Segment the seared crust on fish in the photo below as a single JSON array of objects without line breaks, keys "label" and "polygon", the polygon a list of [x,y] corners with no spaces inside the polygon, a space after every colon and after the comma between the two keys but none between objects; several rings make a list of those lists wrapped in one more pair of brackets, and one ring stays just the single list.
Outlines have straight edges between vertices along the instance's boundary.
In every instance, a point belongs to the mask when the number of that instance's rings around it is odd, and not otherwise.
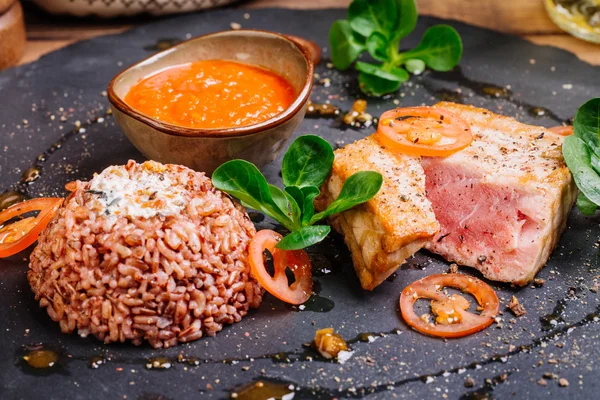
[{"label": "seared crust on fish", "polygon": [[342,234],[347,245],[351,250],[354,266],[364,289],[372,290],[391,274],[409,257],[421,248],[439,229],[439,225],[435,218],[430,201],[425,197],[425,176],[418,157],[397,154],[388,150],[379,143],[373,135],[335,151],[335,159],[330,177],[322,187],[322,193],[316,201],[317,209],[322,210],[338,196],[346,179],[356,172],[369,170],[379,172],[383,177],[383,186],[376,196],[366,203],[334,216],[329,220],[332,227]]}]

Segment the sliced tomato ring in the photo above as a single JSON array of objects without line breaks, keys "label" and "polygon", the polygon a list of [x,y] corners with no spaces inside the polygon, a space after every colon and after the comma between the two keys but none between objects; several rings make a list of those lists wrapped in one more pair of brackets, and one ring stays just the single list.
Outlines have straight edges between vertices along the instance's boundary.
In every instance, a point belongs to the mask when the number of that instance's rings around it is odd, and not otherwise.
[{"label": "sliced tomato ring", "polygon": [[573,134],[573,126],[568,126],[561,125],[553,127],[547,129],[551,131],[553,131],[552,132],[562,136],[569,136]]},{"label": "sliced tomato ring", "polygon": [[[312,276],[310,258],[304,250],[282,250],[275,247],[282,238],[280,234],[271,230],[260,230],[252,239],[249,246],[249,260],[252,274],[263,288],[279,299],[287,303],[298,305],[307,301],[312,293]],[[265,265],[264,250],[268,250],[273,257],[274,271],[274,276],[270,275]],[[295,276],[295,282],[289,285],[286,273],[288,267]]]},{"label": "sliced tomato ring", "polygon": [[[493,322],[498,313],[499,307],[499,300],[493,289],[484,282],[476,278],[462,274],[436,274],[424,278],[412,283],[403,290],[400,299],[400,308],[402,316],[408,325],[418,331],[427,335],[446,338],[455,338],[469,335],[486,328]],[[443,324],[425,321],[414,312],[414,303],[421,298],[432,299],[432,310],[440,312],[434,308],[447,308],[448,304],[453,305],[454,322],[448,320]],[[464,297],[457,295],[449,296],[442,292],[443,287],[451,287],[473,295],[483,309],[479,315],[468,311],[468,307],[463,306]]]},{"label": "sliced tomato ring", "polygon": [[443,108],[427,107],[407,107],[387,111],[381,115],[378,126],[377,136],[382,145],[394,151],[404,154],[437,157],[447,157],[469,146],[473,140],[472,132],[468,124],[461,118],[455,114]]},{"label": "sliced tomato ring", "polygon": [[[42,231],[52,219],[63,202],[63,198],[38,198],[16,204],[4,210],[0,214],[0,254],[0,258],[8,257],[18,253],[25,249],[35,242]],[[40,211],[36,217],[28,217],[2,227],[4,223],[18,216],[33,211]]]}]

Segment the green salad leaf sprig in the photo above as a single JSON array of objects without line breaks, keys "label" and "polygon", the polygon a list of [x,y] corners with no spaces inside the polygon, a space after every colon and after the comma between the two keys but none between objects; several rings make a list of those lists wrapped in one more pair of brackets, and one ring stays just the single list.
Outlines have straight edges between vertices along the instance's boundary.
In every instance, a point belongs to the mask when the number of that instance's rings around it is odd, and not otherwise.
[{"label": "green salad leaf sprig", "polygon": [[329,34],[332,62],[338,70],[347,70],[365,50],[374,59],[382,63],[376,64],[359,61],[354,64],[359,73],[358,79],[361,90],[368,95],[378,96],[397,91],[402,83],[409,79],[409,73],[420,73],[427,67],[437,71],[449,71],[459,63],[462,55],[462,41],[457,31],[449,25],[435,25],[426,31],[417,47],[404,52],[399,51],[400,41],[415,29],[418,16],[415,0],[354,0],[349,6],[347,20],[336,20],[331,27]]},{"label": "green salad leaf sprig", "polygon": [[314,224],[334,214],[342,212],[367,201],[377,194],[383,182],[382,176],[378,172],[362,171],[351,175],[345,182],[338,197],[323,212],[315,213],[313,200],[320,194],[320,188],[329,176],[334,160],[333,148],[326,140],[314,135],[305,135],[298,138],[292,143],[283,158],[282,169],[283,190],[276,186],[268,183],[264,176],[255,165],[243,160],[233,160],[225,163],[214,171],[212,181],[214,186],[236,198],[246,207],[260,211],[276,220],[291,232],[278,243],[277,247],[286,250],[298,250],[320,242],[330,233],[330,226]]},{"label": "green salad leaf sprig", "polygon": [[580,191],[577,201],[578,208],[584,215],[593,215],[600,204],[600,98],[594,98],[582,105],[577,112],[573,124],[574,134],[565,138],[562,149],[564,159],[573,176],[575,182]]}]

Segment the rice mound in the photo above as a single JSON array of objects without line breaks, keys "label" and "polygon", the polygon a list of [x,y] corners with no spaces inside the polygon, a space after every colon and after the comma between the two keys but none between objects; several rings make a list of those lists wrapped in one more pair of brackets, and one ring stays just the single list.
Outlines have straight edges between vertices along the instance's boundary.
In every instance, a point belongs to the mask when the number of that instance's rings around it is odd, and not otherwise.
[{"label": "rice mound", "polygon": [[[168,182],[178,190],[179,210],[169,215],[159,212],[149,217],[112,212],[101,203],[105,193],[89,189],[96,177],[90,182],[75,181],[71,186],[72,191],[49,226],[43,231],[31,255],[28,279],[36,298],[52,319],[60,324],[62,332],[71,333],[76,329],[81,336],[93,335],[106,343],[129,340],[138,346],[146,339],[154,348],[169,347],[181,342],[193,341],[205,335],[213,336],[225,325],[239,322],[251,307],[258,307],[262,299],[263,291],[250,273],[247,257],[248,245],[256,230],[244,209],[227,195],[213,187],[209,178],[186,167],[147,162],[140,165],[130,160],[126,166],[109,167],[121,174],[128,174],[128,183],[149,176]],[[152,206],[151,201],[161,197],[153,193],[143,198]]]}]

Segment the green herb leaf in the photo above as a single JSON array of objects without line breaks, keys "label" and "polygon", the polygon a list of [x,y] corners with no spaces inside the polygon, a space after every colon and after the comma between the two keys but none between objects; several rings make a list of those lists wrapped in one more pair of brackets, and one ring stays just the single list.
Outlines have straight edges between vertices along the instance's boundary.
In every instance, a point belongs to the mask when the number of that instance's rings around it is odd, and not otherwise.
[{"label": "green herb leaf", "polygon": [[437,25],[428,29],[424,34],[418,46],[411,50],[400,54],[401,60],[418,59],[423,60],[428,67],[436,71],[448,71],[454,68],[460,60],[462,55],[462,42],[459,34],[454,28],[448,25]]},{"label": "green herb leaf", "polygon": [[348,9],[348,20],[352,29],[364,37],[369,38],[373,32],[381,32],[386,38],[390,38],[396,27],[396,18],[397,13],[395,0],[355,0],[350,5]]},{"label": "green herb leaf", "polygon": [[362,171],[354,174],[347,179],[344,184],[337,199],[332,202],[324,211],[313,216],[311,220],[312,224],[331,215],[345,211],[355,206],[363,203],[375,196],[382,186],[383,180],[381,174],[371,171]]},{"label": "green herb leaf", "polygon": [[331,229],[328,225],[319,225],[315,226],[307,226],[295,231],[284,237],[281,241],[277,243],[276,247],[285,250],[299,250],[308,247],[321,241],[328,235]]},{"label": "green herb leaf", "polygon": [[339,70],[346,70],[358,57],[366,48],[364,42],[360,42],[353,32],[348,21],[344,20],[336,20],[330,28],[329,39],[331,50],[331,57],[333,65]]},{"label": "green herb leaf", "polygon": [[597,154],[599,153],[600,143],[600,98],[594,98],[583,104],[578,110],[575,117],[573,125],[574,131],[574,135],[581,139]]},{"label": "green herb leaf", "polygon": [[585,215],[594,215],[598,207],[596,204],[591,201],[581,192],[580,192],[577,199],[577,206],[581,213]]},{"label": "green herb leaf", "polygon": [[388,42],[386,38],[382,33],[378,32],[373,32],[368,38],[366,43],[367,49],[370,55],[375,59],[381,61],[386,61],[390,59],[390,56],[388,50]]},{"label": "green herb leaf", "polygon": [[366,73],[360,73],[358,77],[359,87],[363,93],[370,96],[379,97],[389,93],[395,92],[400,88],[401,82],[396,81],[392,81],[378,77],[374,75],[364,74]]},{"label": "green herb leaf", "polygon": [[418,16],[415,0],[396,0],[396,6],[397,12],[395,32],[391,41],[398,41],[412,32],[416,27]]},{"label": "green herb leaf", "polygon": [[245,207],[255,209],[275,219],[291,232],[276,246],[283,249],[292,250],[304,248],[320,241],[330,232],[330,226],[312,226],[316,221],[336,212],[341,212],[372,197],[381,186],[382,176],[375,172],[360,172],[350,177],[343,187],[339,197],[320,217],[315,219],[314,200],[320,193],[319,188],[327,178],[332,168],[334,154],[331,145],[319,137],[312,135],[298,137],[290,147],[284,157],[282,172],[285,190],[268,183],[262,173],[251,163],[241,160],[230,161],[217,168],[213,174],[212,180],[215,187],[237,198]]},{"label": "green herb leaf", "polygon": [[262,173],[252,164],[243,160],[232,160],[220,166],[213,172],[212,181],[215,187],[239,199],[245,206],[262,212],[278,221],[288,229],[294,228],[292,222],[275,201],[272,196],[270,187]]},{"label": "green herb leaf", "polygon": [[290,209],[290,204],[289,204],[286,196],[280,188],[272,184],[268,184],[270,193],[273,200],[278,207],[286,216],[290,217],[291,214]]},{"label": "green herb leaf", "polygon": [[284,156],[282,164],[282,177],[284,186],[296,186],[300,188],[307,186],[313,186],[320,187],[328,176],[333,164],[334,158],[334,153],[331,145],[323,139],[314,135],[305,135],[299,137],[292,143]]},{"label": "green herb leaf", "polygon": [[408,73],[403,68],[389,67],[386,69],[376,65],[363,62],[356,62],[356,69],[360,71],[359,78],[359,86],[364,93],[375,96],[379,96],[396,91],[400,87],[401,83],[406,81],[409,77]]},{"label": "green herb leaf", "polygon": [[309,225],[312,218],[314,214],[315,209],[314,208],[314,199],[321,193],[318,187],[311,186],[307,186],[301,189],[304,196],[303,206],[302,225],[305,226]]},{"label": "green herb leaf", "polygon": [[302,226],[302,214],[304,199],[301,189],[295,186],[287,186],[284,190],[292,209],[293,220],[296,230]]},{"label": "green herb leaf", "polygon": [[591,201],[596,204],[600,204],[600,177],[591,166],[591,158],[592,152],[589,147],[580,137],[574,136],[569,136],[564,139],[562,148],[563,156],[566,163],[572,174],[577,186],[590,202]]}]

